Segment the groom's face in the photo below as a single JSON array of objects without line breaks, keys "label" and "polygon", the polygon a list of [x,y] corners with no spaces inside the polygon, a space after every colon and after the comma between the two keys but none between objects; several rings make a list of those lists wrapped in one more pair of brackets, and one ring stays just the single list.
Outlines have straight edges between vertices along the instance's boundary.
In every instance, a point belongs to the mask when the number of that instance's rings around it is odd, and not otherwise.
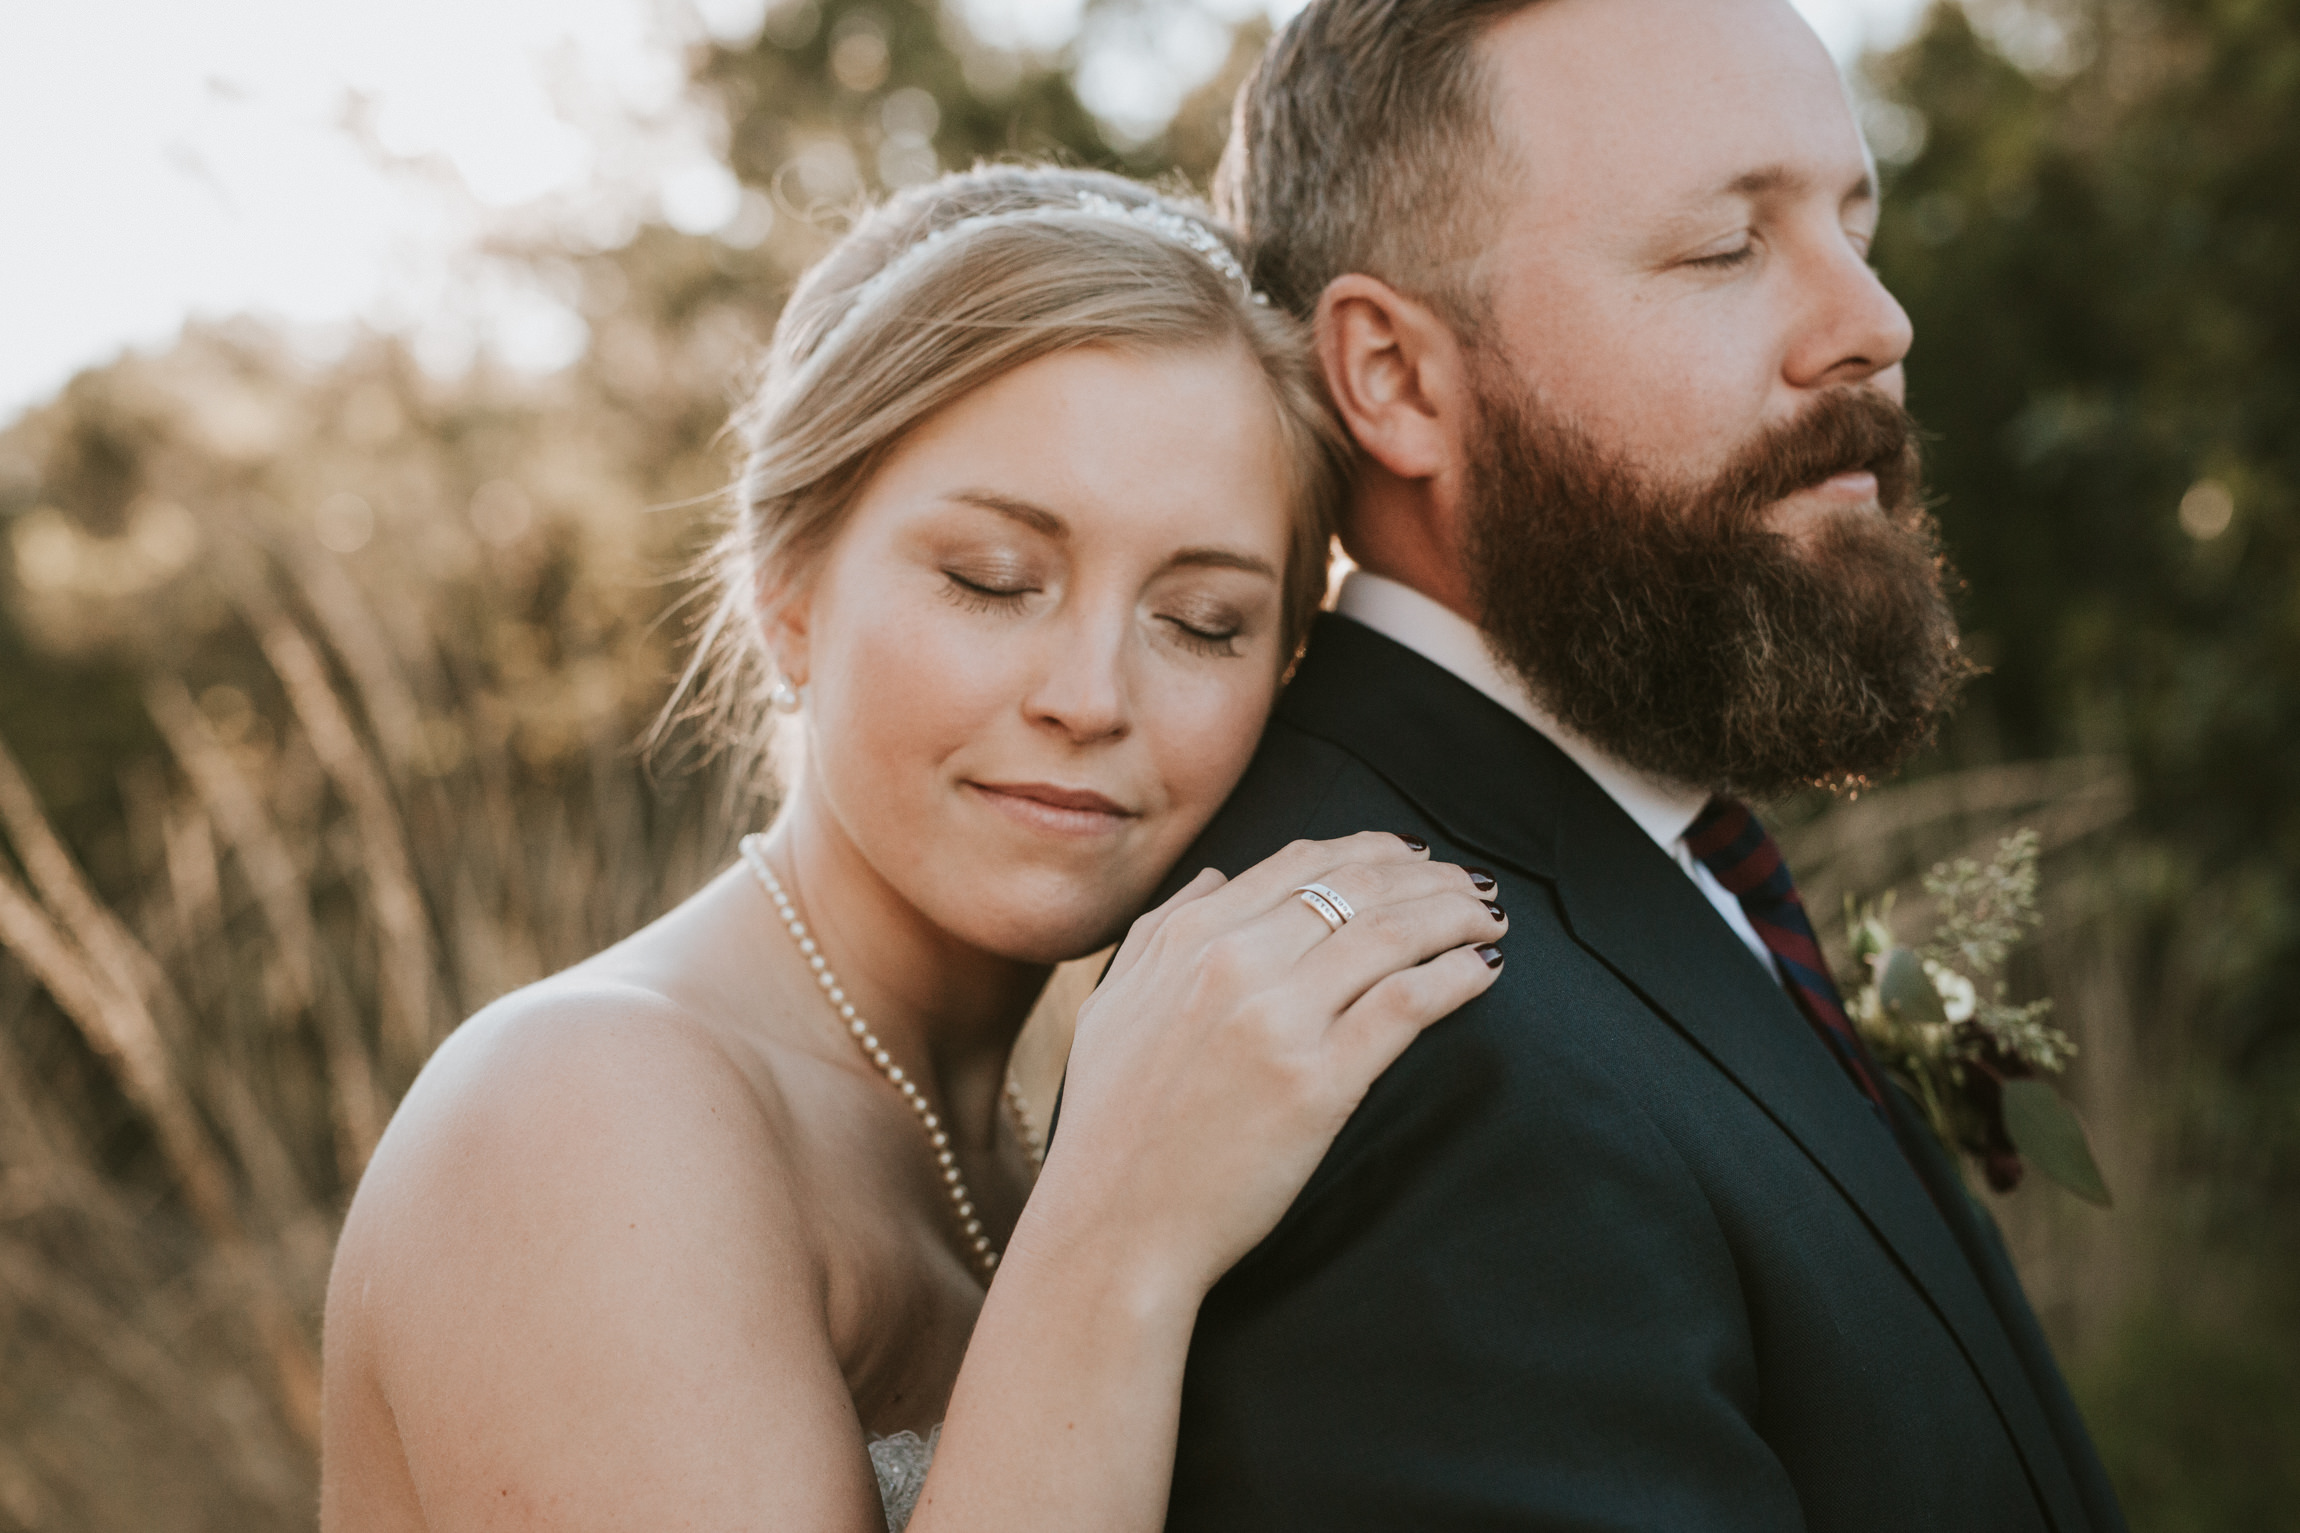
[{"label": "groom's face", "polygon": [[[1514,373],[1526,399],[1661,484],[1711,481],[1763,437],[1807,416],[1830,391],[1865,386],[1899,402],[1910,322],[1866,262],[1878,212],[1871,165],[1833,61],[1786,0],[1546,0],[1497,25],[1481,44],[1503,142],[1496,235],[1474,275],[1489,315],[1479,342]],[[1833,518],[1875,507],[1875,478],[1855,471],[1801,487],[1768,511],[1768,527],[1801,542]]]},{"label": "groom's face", "polygon": [[1668,780],[1766,798],[1810,782],[1851,783],[1886,775],[1925,741],[1968,673],[1944,590],[1950,575],[1922,503],[1913,432],[1900,407],[1909,324],[1865,259],[1877,209],[1870,167],[1832,62],[1785,0],[1545,0],[1497,27],[1482,43],[1500,136],[1496,230],[1461,306],[1483,321],[1462,329],[1475,418],[1463,441],[1462,520],[1470,600],[1492,646],[1564,725],[1634,767]]}]

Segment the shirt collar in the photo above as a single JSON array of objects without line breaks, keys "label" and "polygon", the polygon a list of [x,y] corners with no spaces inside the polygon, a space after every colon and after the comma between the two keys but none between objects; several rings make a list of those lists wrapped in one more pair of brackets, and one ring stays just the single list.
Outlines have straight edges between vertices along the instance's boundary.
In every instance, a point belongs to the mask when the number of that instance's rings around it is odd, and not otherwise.
[{"label": "shirt collar", "polygon": [[1536,703],[1522,683],[1497,663],[1480,630],[1460,615],[1399,581],[1353,569],[1344,579],[1336,606],[1337,612],[1410,649],[1463,680],[1545,736],[1589,776],[1663,851],[1671,853],[1709,800],[1707,791],[1651,777],[1618,761],[1570,731]]}]

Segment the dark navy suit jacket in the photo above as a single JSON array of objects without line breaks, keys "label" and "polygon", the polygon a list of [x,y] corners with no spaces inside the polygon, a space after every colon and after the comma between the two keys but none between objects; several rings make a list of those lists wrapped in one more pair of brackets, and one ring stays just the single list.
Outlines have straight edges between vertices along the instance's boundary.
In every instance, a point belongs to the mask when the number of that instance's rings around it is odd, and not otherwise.
[{"label": "dark navy suit jacket", "polygon": [[1382,828],[1426,837],[1435,856],[1493,870],[1511,921],[1498,985],[1424,1035],[1375,1086],[1283,1223],[1209,1296],[1188,1363],[1169,1528],[1181,1533],[1365,1530],[1787,1530],[2106,1533],[2124,1526],[2112,1492],[1993,1227],[1901,1098],[1903,1150],[1770,976],[1682,872],[1595,784],[1539,733],[1443,669],[1352,621],[1326,616],[1239,789],[1174,874],[1243,869],[1292,840]]}]

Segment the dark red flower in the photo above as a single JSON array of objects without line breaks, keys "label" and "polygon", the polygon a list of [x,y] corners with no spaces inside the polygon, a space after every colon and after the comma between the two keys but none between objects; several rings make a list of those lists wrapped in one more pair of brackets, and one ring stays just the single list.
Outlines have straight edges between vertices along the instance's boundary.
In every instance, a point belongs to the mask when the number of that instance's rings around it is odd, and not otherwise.
[{"label": "dark red flower", "polygon": [[1966,1063],[1965,1096],[1981,1126],[1981,1142],[1966,1147],[1981,1159],[1988,1186],[2000,1194],[2013,1192],[2021,1183],[2026,1167],[2010,1137],[2003,1115],[2003,1084],[2006,1080],[2030,1078],[2035,1071],[2026,1061],[2001,1051],[1992,1040],[1981,1039],[1977,1054]]}]

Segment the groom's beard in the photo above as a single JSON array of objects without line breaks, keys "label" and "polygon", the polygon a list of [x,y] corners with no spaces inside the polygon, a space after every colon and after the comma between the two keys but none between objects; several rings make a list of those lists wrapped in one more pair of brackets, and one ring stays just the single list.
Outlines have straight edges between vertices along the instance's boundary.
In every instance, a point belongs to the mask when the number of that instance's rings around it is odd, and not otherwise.
[{"label": "groom's beard", "polygon": [[[1799,419],[1759,437],[1712,481],[1689,490],[1658,484],[1569,425],[1544,416],[1485,367],[1483,417],[1467,483],[1470,575],[1490,647],[1562,724],[1621,761],[1654,777],[1765,800],[1807,784],[1852,785],[1884,776],[1931,739],[1937,721],[1971,672],[1943,589],[1955,580],[1923,504],[1914,429],[1904,410],[1870,388],[1836,389]],[[1766,527],[1767,514],[1785,497],[1853,469],[1876,474],[1882,511],[1831,511],[1799,541]]]}]

